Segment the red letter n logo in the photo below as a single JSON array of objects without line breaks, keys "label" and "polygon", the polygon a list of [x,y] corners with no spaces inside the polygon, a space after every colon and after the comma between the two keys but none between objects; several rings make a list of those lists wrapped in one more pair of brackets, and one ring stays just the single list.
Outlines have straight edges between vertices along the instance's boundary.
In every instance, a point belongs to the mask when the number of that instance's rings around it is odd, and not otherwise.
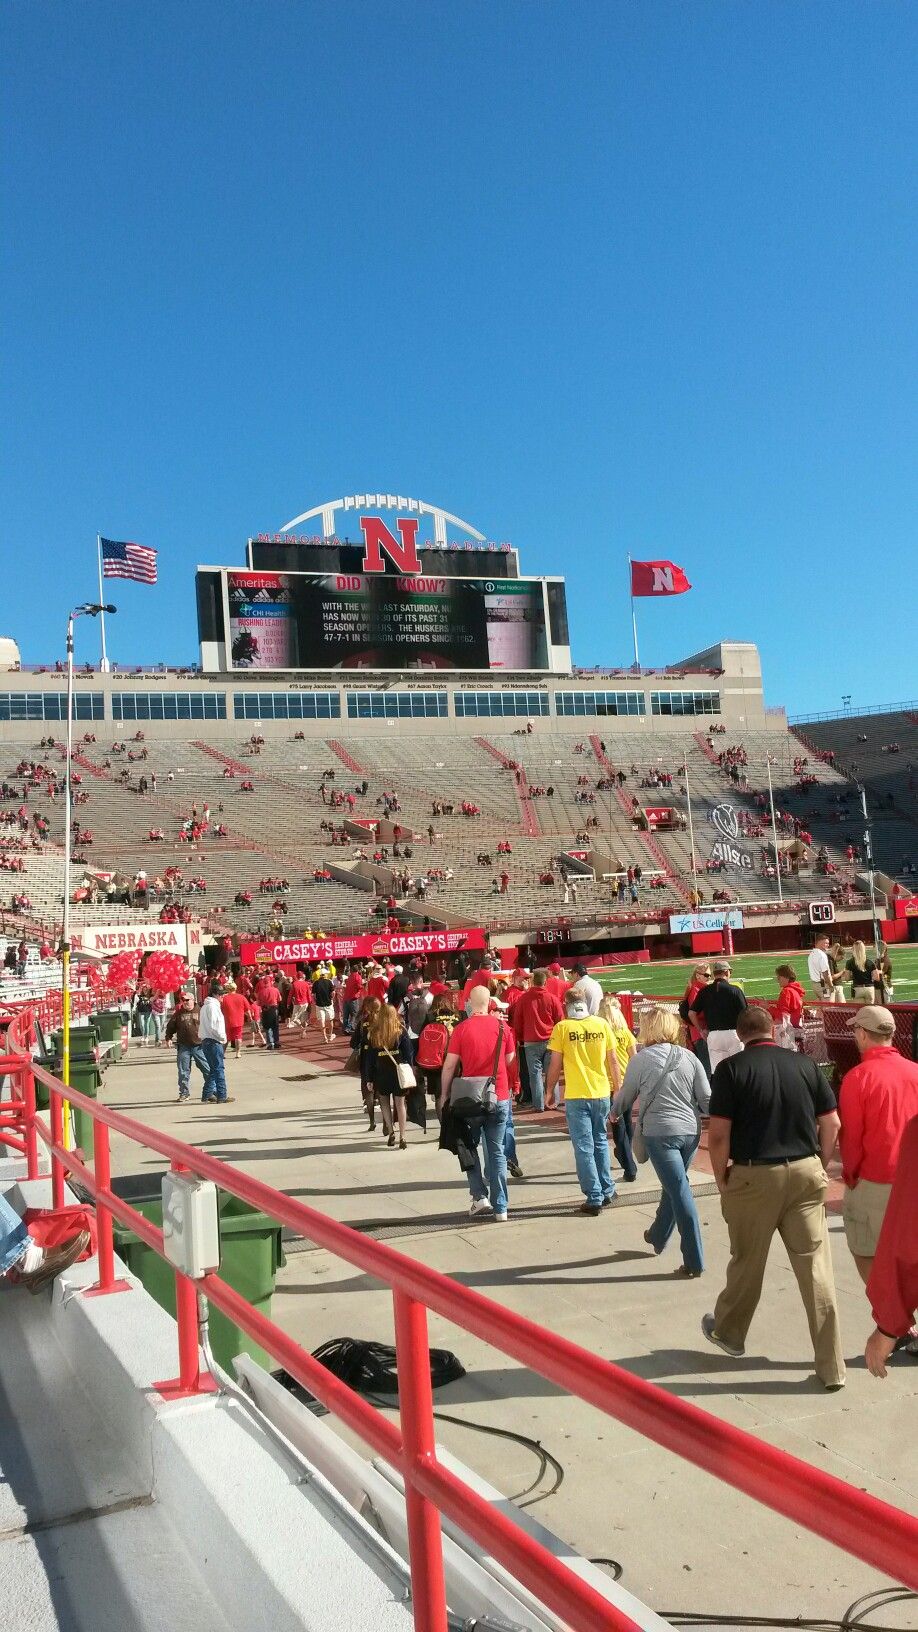
[{"label": "red letter n logo", "polygon": [[387,552],[400,573],[413,574],[422,571],[418,556],[416,539],[419,522],[413,518],[398,518],[397,525],[401,539],[400,543],[379,517],[361,517],[359,523],[365,538],[365,553],[362,566],[365,573],[383,573],[385,569],[382,551]]}]

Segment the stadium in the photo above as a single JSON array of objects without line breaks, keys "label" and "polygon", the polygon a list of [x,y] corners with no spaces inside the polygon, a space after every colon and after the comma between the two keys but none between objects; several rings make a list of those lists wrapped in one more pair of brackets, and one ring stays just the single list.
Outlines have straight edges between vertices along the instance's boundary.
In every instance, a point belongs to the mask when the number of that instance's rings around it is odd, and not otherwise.
[{"label": "stadium", "polygon": [[[0,1020],[7,1035],[0,1160],[17,1210],[86,1228],[84,1252],[23,1351],[47,1373],[45,1433],[75,1446],[67,1501],[106,1520],[157,1490],[154,1541],[114,1548],[124,1625],[159,1624],[544,1631],[757,1625],[775,1606],[774,1548],[781,1547],[798,1610],[820,1604],[819,1565],[830,1543],[837,1596],[855,1598],[868,1566],[872,1604],[900,1603],[889,1581],[913,1583],[915,1521],[896,1482],[867,1493],[820,1437],[846,1425],[821,1399],[843,1384],[811,1369],[799,1300],[787,1265],[758,1326],[775,1358],[760,1360],[701,1327],[723,1353],[697,1385],[699,1311],[655,1265],[677,1217],[685,1280],[698,1279],[687,1251],[723,1269],[716,1143],[701,1109],[681,1176],[698,1234],[694,1250],[661,1175],[616,1131],[612,1190],[596,1200],[570,1154],[573,1065],[564,1057],[565,1105],[553,1100],[549,1042],[521,1037],[497,1156],[489,1144],[481,1194],[445,1139],[451,1100],[424,1105],[421,1003],[466,1025],[508,1012],[522,989],[555,990],[552,1044],[583,976],[613,994],[631,1047],[678,1036],[710,1067],[693,970],[726,958],[741,1000],[780,1015],[778,965],[800,995],[783,1045],[834,1088],[856,1063],[854,952],[864,943],[874,999],[892,1007],[896,1058],[918,1059],[918,704],[803,719],[767,703],[757,644],[731,637],[660,667],[578,668],[569,640],[565,576],[524,576],[520,552],[438,506],[392,493],[358,494],[310,507],[277,531],[248,538],[241,561],[197,566],[198,653],[183,667],[114,665],[105,656],[103,576],[156,583],[154,551],[100,539],[100,600],[74,606],[67,657],[24,666],[13,631],[0,646],[0,866],[5,872]],[[635,1533],[618,1521],[614,1558],[592,1493],[613,1466],[639,1528],[651,1525],[673,1450],[684,1459],[668,1499],[726,1529],[748,1498],[769,1539],[672,1611],[698,1538],[678,1525],[670,1558],[617,1560]],[[681,593],[674,562],[632,563],[632,595]],[[408,1072],[406,1097],[367,1087],[365,1053]],[[68,1402],[95,1375],[105,1382],[104,1406],[73,1424]],[[839,1231],[845,1185],[828,1154],[824,1218]],[[810,953],[828,935],[838,989],[814,986]],[[368,1003],[376,986],[400,1040],[376,1043]],[[12,1414],[34,1408],[34,1382],[16,1362]],[[860,1332],[867,1304],[851,1270],[845,1319]],[[185,1558],[182,1591],[162,1586],[157,1557]],[[792,1263],[814,1332],[817,1323],[799,1251]],[[48,1627],[116,1624],[55,1611]],[[161,1472],[135,1482],[152,1437]],[[561,1495],[564,1440],[578,1476]],[[203,1030],[207,1005],[226,1015],[222,1033]],[[784,1391],[795,1431],[770,1413]],[[187,1539],[201,1529],[213,1543],[206,1558]],[[593,1257],[584,1229],[609,1236]],[[735,1386],[717,1364],[746,1367]],[[611,1449],[591,1423],[603,1411]]]}]

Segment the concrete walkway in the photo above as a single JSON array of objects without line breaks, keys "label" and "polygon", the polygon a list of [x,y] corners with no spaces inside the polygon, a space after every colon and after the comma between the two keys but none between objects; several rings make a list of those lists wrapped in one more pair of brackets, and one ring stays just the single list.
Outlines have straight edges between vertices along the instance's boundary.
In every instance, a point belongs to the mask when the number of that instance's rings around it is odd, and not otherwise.
[{"label": "concrete walkway", "polygon": [[[721,1287],[728,1254],[718,1199],[699,1165],[699,1203],[708,1269],[702,1281],[674,1280],[677,1248],[655,1260],[642,1238],[654,1212],[655,1194],[649,1185],[619,1186],[621,1203],[596,1220],[580,1216],[571,1149],[559,1117],[518,1117],[518,1146],[526,1180],[512,1183],[509,1225],[469,1222],[467,1193],[453,1157],[437,1152],[436,1129],[410,1130],[408,1151],[391,1150],[367,1130],[356,1079],[327,1071],[343,1051],[286,1039],[280,1056],[251,1051],[227,1066],[233,1102],[222,1108],[175,1104],[174,1058],[166,1051],[138,1051],[105,1076],[104,1099],[349,1222],[394,1242],[399,1248],[664,1388],[909,1511],[918,1512],[918,1469],[913,1451],[918,1410],[918,1364],[898,1357],[885,1384],[869,1378],[860,1356],[872,1321],[837,1218],[830,1223],[849,1376],[844,1392],[828,1396],[815,1380],[803,1309],[780,1243],[773,1250],[763,1297],[742,1361],[733,1361],[705,1344],[698,1323]],[[511,1497],[530,1485],[540,1469],[534,1448],[481,1431],[504,1428],[542,1443],[563,1467],[563,1483],[544,1473],[533,1493],[539,1518],[584,1553],[620,1561],[626,1585],[659,1611],[840,1617],[855,1597],[887,1584],[871,1570],[581,1404],[472,1337],[433,1318],[430,1340],[456,1351],[469,1375],[437,1394],[437,1407],[465,1424],[440,1422],[441,1441]],[[300,1242],[279,1276],[274,1315],[306,1348],[343,1335],[392,1341],[391,1298],[373,1282]],[[114,1138],[113,1161],[116,1174],[162,1168],[158,1160]],[[888,1626],[915,1626],[914,1604],[886,1607],[878,1619]]]}]

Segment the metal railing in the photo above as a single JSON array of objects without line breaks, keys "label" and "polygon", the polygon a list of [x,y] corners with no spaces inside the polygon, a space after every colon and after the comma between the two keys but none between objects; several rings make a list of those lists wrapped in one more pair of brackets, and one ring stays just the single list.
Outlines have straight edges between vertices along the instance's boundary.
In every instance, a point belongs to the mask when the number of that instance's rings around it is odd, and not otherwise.
[{"label": "metal railing", "polygon": [[854,719],[878,715],[890,715],[903,714],[918,711],[918,701],[910,701],[862,707],[849,706],[839,710],[788,716],[789,726],[804,725],[841,719]]},{"label": "metal railing", "polygon": [[[113,1219],[126,1226],[163,1258],[163,1233],[115,1193],[111,1186],[110,1132],[118,1134],[165,1158],[174,1170],[206,1179],[384,1285],[392,1291],[400,1392],[398,1426],[322,1366],[274,1322],[253,1308],[216,1273],[205,1275],[199,1285],[209,1300],[404,1478],[413,1612],[416,1632],[449,1632],[440,1520],[447,1517],[578,1632],[636,1632],[630,1618],[438,1460],[435,1438],[428,1331],[430,1310],[656,1443],[913,1589],[918,1589],[918,1519],[697,1408],[447,1277],[205,1153],[68,1088],[18,1051],[0,1059],[20,1090],[11,1107],[20,1119],[29,1175],[38,1176],[38,1140],[50,1148],[53,1205],[63,1206],[65,1172],[75,1177],[97,1204],[98,1281],[85,1295],[113,1294],[126,1286],[115,1277]],[[177,1377],[155,1387],[166,1397],[192,1396],[215,1386],[202,1370],[198,1336],[196,1283],[175,1270],[178,1366]],[[93,1165],[62,1146],[64,1097],[93,1119]],[[43,1083],[50,1095],[50,1130],[35,1109],[35,1079]],[[13,1022],[12,1049],[25,1047],[22,1022]]]}]

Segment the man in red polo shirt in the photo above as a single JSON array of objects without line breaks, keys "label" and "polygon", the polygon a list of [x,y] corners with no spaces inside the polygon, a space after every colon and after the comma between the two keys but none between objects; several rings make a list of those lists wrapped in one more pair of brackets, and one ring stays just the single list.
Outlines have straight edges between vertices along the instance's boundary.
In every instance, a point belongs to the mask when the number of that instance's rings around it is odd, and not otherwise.
[{"label": "man in red polo shirt", "polygon": [[892,1044],[896,1029],[894,1015],[883,1006],[866,1004],[848,1022],[862,1060],[843,1077],[839,1098],[840,1131],[839,1144],[845,1187],[843,1213],[847,1242],[864,1283],[868,1282],[896,1170],[901,1142],[908,1122],[918,1114],[918,1065],[903,1058]]},{"label": "man in red polo shirt", "polygon": [[[469,1123],[467,1129],[469,1144],[475,1159],[467,1173],[471,1202],[471,1217],[493,1216],[495,1222],[506,1222],[508,1205],[506,1136],[511,1106],[508,1067],[515,1057],[513,1036],[502,1016],[488,1014],[489,996],[486,987],[473,988],[469,1001],[469,1017],[456,1026],[451,1035],[441,1073],[441,1109],[448,1100],[453,1079],[460,1067],[464,1077],[490,1077],[497,1061],[495,1084],[497,1105],[482,1120]],[[483,1139],[485,1148],[486,1186],[479,1159],[479,1144]]]},{"label": "man in red polo shirt", "polygon": [[533,1110],[539,1112],[545,1111],[545,1086],[544,1077],[549,1038],[556,1023],[565,1018],[564,1007],[555,994],[549,990],[549,977],[543,968],[534,972],[532,986],[521,993],[514,1003],[510,1013],[511,1024],[518,1043],[522,1046],[526,1059]]},{"label": "man in red polo shirt", "polygon": [[353,1032],[354,1022],[358,1007],[365,990],[365,983],[359,967],[355,964],[351,968],[344,982],[342,989],[342,1026],[345,1033],[349,1035]]},{"label": "man in red polo shirt", "polygon": [[292,1013],[288,1024],[290,1029],[300,1026],[304,1033],[307,1029],[311,999],[311,986],[302,969],[297,966],[291,987],[290,994],[292,1005]]},{"label": "man in red polo shirt", "polygon": [[560,962],[556,961],[549,965],[546,987],[549,993],[557,998],[562,1008],[562,1018],[564,1018],[564,1007],[569,986],[567,981],[564,977]]}]

